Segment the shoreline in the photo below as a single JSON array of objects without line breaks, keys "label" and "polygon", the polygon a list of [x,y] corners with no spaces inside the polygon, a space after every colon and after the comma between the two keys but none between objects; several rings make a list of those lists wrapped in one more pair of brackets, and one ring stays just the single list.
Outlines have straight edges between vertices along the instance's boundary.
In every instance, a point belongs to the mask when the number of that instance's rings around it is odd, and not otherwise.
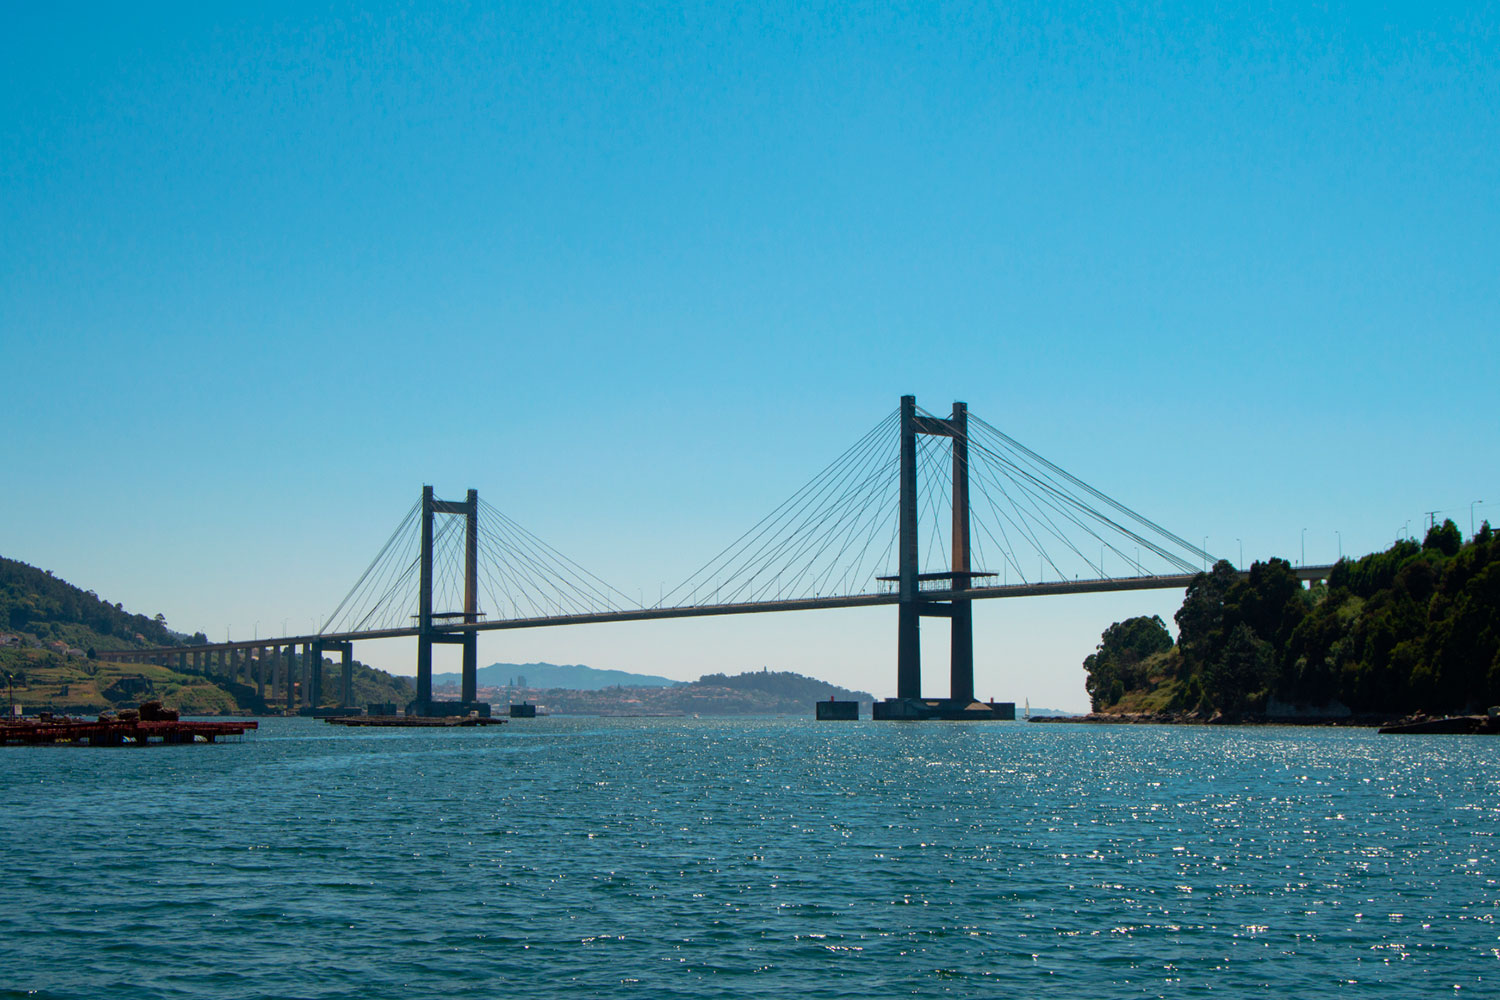
[{"label": "shoreline", "polygon": [[1395,719],[1385,715],[1368,715],[1277,717],[1258,715],[1227,717],[1218,714],[1208,717],[1191,712],[1122,713],[1090,713],[1080,716],[1050,716],[1029,718],[1030,723],[1073,723],[1095,725],[1174,725],[1231,726],[1270,726],[1370,728],[1389,734],[1500,734],[1500,718],[1492,709],[1489,715],[1458,714],[1452,715],[1432,715],[1419,711]]},{"label": "shoreline", "polygon": [[1278,726],[1382,728],[1400,721],[1384,715],[1270,717],[1261,715],[1251,715],[1232,717],[1217,715],[1206,717],[1198,713],[1186,712],[1100,713],[1092,712],[1082,716],[1051,716],[1030,718],[1030,723],[1074,723],[1096,725],[1190,725],[1213,726]]}]

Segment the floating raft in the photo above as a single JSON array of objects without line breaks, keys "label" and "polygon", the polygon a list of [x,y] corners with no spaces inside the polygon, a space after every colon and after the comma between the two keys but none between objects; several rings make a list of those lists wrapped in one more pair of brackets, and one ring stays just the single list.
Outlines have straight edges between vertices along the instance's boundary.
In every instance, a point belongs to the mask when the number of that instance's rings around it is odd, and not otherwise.
[{"label": "floating raft", "polygon": [[479,717],[368,716],[325,717],[324,721],[329,724],[355,727],[408,728],[448,728],[492,726],[505,724],[508,720],[501,718]]},{"label": "floating raft", "polygon": [[258,722],[245,720],[229,722],[151,721],[88,721],[80,719],[49,719],[45,720],[20,720],[0,722],[0,745],[86,744],[92,746],[143,746],[152,742],[167,744],[214,743],[218,737],[242,736],[247,730],[258,729]]},{"label": "floating raft", "polygon": [[1459,716],[1407,721],[1384,726],[1377,731],[1381,734],[1500,734],[1500,719],[1495,716]]}]

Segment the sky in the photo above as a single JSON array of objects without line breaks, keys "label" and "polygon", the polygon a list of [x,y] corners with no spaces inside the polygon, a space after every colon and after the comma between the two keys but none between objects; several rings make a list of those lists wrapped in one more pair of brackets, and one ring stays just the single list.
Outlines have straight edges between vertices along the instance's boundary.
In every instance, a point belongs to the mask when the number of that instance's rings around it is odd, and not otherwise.
[{"label": "sky", "polygon": [[[1500,19],[1491,5],[1078,4],[402,5],[34,5],[9,12],[0,48],[0,551],[182,629],[238,639],[303,631],[333,610],[426,484],[455,500],[468,488],[626,593],[671,587],[772,509],[912,393],[933,413],[956,401],[1064,468],[1219,556],[1325,561],[1382,548],[1438,511],[1467,529],[1500,508],[1500,155]],[[480,662],[578,662],[689,679],[709,670],[790,669],[884,695],[895,693],[895,611],[889,608],[485,634]],[[1081,662],[1109,623],[1134,614],[1173,615],[1180,592],[982,602],[976,609],[976,685],[982,697],[1086,708]],[[398,673],[415,673],[413,644],[361,643],[355,656]],[[926,631],[929,676],[945,675],[940,622]]]}]

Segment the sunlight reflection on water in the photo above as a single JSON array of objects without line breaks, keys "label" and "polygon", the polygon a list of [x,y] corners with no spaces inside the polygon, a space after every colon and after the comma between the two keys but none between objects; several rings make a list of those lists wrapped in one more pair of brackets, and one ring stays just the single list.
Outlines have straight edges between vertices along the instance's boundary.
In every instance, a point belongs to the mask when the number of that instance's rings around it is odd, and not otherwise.
[{"label": "sunlight reflection on water", "polygon": [[477,731],[344,731],[303,719],[271,720],[240,745],[134,749],[8,748],[3,753],[6,799],[0,987],[66,996],[164,997],[333,996],[743,996],[970,995],[1041,988],[1060,996],[1144,996],[1385,987],[1392,995],[1478,989],[1500,977],[1494,832],[1500,804],[1500,743],[1473,737],[1382,738],[1367,730],[976,724],[815,723],[809,720],[572,719],[554,717]]}]

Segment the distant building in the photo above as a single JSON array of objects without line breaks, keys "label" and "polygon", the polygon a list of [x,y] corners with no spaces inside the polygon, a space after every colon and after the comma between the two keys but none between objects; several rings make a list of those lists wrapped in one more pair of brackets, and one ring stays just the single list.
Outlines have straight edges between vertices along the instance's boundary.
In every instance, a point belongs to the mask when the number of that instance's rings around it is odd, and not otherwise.
[{"label": "distant building", "polygon": [[20,645],[20,637],[12,634],[0,633],[0,646]]}]

